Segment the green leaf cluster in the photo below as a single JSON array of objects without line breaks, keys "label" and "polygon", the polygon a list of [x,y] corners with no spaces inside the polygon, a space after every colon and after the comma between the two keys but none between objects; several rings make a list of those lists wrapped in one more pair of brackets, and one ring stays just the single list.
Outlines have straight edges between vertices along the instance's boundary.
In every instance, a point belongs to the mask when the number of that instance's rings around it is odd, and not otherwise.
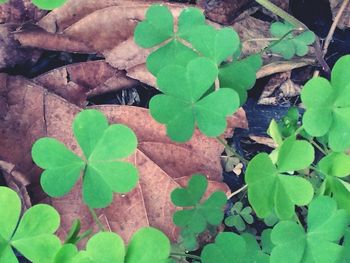
[{"label": "green leaf cluster", "polygon": [[295,30],[294,26],[286,22],[282,23],[283,22],[276,22],[271,24],[270,31],[272,35],[282,39],[276,41],[271,44],[271,51],[275,53],[281,54],[284,58],[289,60],[295,55],[299,56],[303,56],[307,54],[309,49],[309,45],[313,44],[315,41],[315,34],[311,31],[306,31],[301,33],[297,35],[294,34],[293,30]]},{"label": "green leaf cluster", "polygon": [[282,221],[273,228],[271,235],[271,239],[275,246],[272,250],[271,255],[271,263],[284,262],[288,257],[288,262],[293,263],[329,263],[344,262],[344,247],[339,244],[340,239],[344,236],[346,228],[349,224],[349,213],[342,209],[338,209],[336,203],[331,197],[321,196],[312,201],[309,206],[307,221],[307,228],[306,232],[302,226],[293,221]]},{"label": "green leaf cluster", "polygon": [[[204,15],[199,9],[193,8],[184,9],[178,18],[177,31],[174,30],[174,20],[171,12],[166,6],[158,5],[153,5],[147,11],[145,20],[139,23],[135,29],[134,38],[138,45],[145,48],[159,47],[148,56],[146,64],[149,71],[157,77],[157,85],[163,94],[152,97],[149,107],[151,114],[155,120],[166,125],[168,136],[173,140],[179,142],[187,142],[192,136],[196,125],[202,133],[210,137],[215,137],[223,133],[226,127],[226,117],[234,113],[246,99],[247,90],[254,85],[256,78],[256,71],[261,67],[262,61],[260,55],[255,55],[240,61],[235,60],[240,51],[240,42],[237,33],[231,28],[216,29],[206,23]],[[225,63],[229,59],[234,60],[230,63]]]},{"label": "green leaf cluster", "polygon": [[275,165],[267,153],[261,153],[254,157],[249,163],[246,171],[245,180],[248,186],[248,197],[249,201],[257,215],[261,218],[268,216],[273,210],[280,219],[290,219],[294,214],[294,206],[303,206],[308,204],[312,200],[314,193],[313,187],[309,181],[301,177],[291,175],[290,172],[297,171],[308,167],[314,160],[314,150],[311,144],[306,141],[298,140],[294,137],[290,137],[283,142],[278,151],[277,163]]},{"label": "green leaf cluster", "polygon": [[221,191],[217,191],[211,194],[206,200],[202,200],[208,186],[208,182],[204,176],[199,174],[197,174],[192,176],[188,183],[188,186],[184,188],[176,188],[171,194],[171,199],[174,204],[179,207],[183,207],[183,210],[176,211],[173,216],[173,223],[181,228],[181,234],[185,244],[191,244],[192,249],[196,246],[195,237],[206,230],[210,226],[216,226],[220,225],[224,217],[224,209],[227,199],[225,194]]},{"label": "green leaf cluster", "polygon": [[249,206],[243,208],[243,203],[241,202],[236,202],[232,207],[230,210],[230,214],[229,216],[225,218],[225,224],[230,227],[235,227],[238,231],[243,232],[246,228],[246,223],[249,224],[253,224],[254,220],[253,216],[251,214],[253,209]]},{"label": "green leaf cluster", "polygon": [[306,83],[301,93],[301,99],[306,108],[306,111],[303,116],[303,126],[309,135],[317,137],[327,136],[329,146],[333,151],[342,152],[350,147],[350,96],[350,77],[348,73],[348,70],[350,66],[350,55],[346,55],[339,59],[332,70],[330,83],[326,78],[318,77],[313,78]]},{"label": "green leaf cluster", "polygon": [[136,168],[131,164],[120,160],[129,156],[135,151],[137,144],[137,139],[133,131],[129,128],[123,125],[118,124],[108,125],[108,120],[102,113],[96,110],[84,110],[77,115],[73,123],[73,133],[84,154],[84,159],[78,156],[68,149],[60,142],[51,138],[41,138],[33,145],[32,152],[32,156],[34,161],[37,165],[45,170],[41,176],[41,184],[45,192],[52,197],[58,197],[63,196],[70,191],[82,175],[83,184],[82,189],[84,202],[91,208],[100,208],[108,206],[112,202],[113,196],[113,192],[120,193],[125,193],[130,191],[136,186],[138,179],[138,173]]},{"label": "green leaf cluster", "polygon": [[49,205],[41,204],[33,206],[24,213],[22,218],[20,220],[21,208],[21,201],[16,192],[15,192],[9,188],[0,186],[0,263],[18,263],[18,260],[15,255],[13,249],[15,249],[28,259],[36,263],[49,263],[53,262],[56,253],[61,245],[59,238],[54,235],[60,224],[60,217],[56,210]]},{"label": "green leaf cluster", "polygon": [[154,228],[146,227],[138,230],[131,239],[127,247],[125,246],[124,242],[120,236],[112,232],[100,232],[91,237],[87,243],[85,250],[78,251],[76,247],[70,244],[63,246],[56,256],[56,263],[119,263],[147,263],[151,262],[158,263],[166,263],[170,254],[170,241],[162,232]]}]

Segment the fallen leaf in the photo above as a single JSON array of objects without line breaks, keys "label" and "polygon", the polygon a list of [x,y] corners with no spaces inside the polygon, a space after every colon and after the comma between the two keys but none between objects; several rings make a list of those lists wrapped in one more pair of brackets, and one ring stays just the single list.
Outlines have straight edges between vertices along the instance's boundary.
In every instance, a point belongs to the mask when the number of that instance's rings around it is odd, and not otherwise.
[{"label": "fallen leaf", "polygon": [[[103,218],[108,228],[121,234],[127,241],[137,228],[147,225],[151,225],[162,229],[172,240],[176,239],[177,231],[172,222],[171,216],[174,208],[170,201],[170,192],[188,179],[193,172],[205,172],[210,181],[210,191],[217,189],[227,190],[227,186],[221,182],[221,175],[220,154],[223,150],[223,146],[213,139],[206,138],[197,131],[191,141],[185,144],[173,144],[166,135],[165,128],[153,120],[146,109],[127,106],[99,106],[94,107],[104,112],[112,123],[123,123],[133,128],[138,137],[140,145],[137,151],[129,160],[137,166],[140,174],[139,186],[125,196],[115,195],[115,201],[109,208],[98,210],[98,215]],[[0,160],[12,164],[10,176],[16,172],[21,173],[25,176],[24,185],[31,196],[33,203],[46,201],[51,203],[62,215],[62,226],[59,232],[62,238],[68,230],[72,221],[77,218],[82,219],[83,230],[93,226],[92,218],[82,202],[79,184],[67,196],[57,199],[47,199],[40,189],[39,180],[41,171],[33,164],[30,154],[31,146],[36,139],[46,136],[57,138],[78,154],[81,152],[72,134],[71,124],[75,116],[81,108],[49,92],[42,87],[20,77],[10,77],[5,74],[1,74],[0,91],[0,121]],[[194,163],[186,162],[180,158],[188,158],[189,155]],[[182,168],[177,168],[175,164],[175,158],[179,158],[176,162]],[[166,147],[172,151],[166,154]],[[170,155],[172,159],[167,162]],[[246,124],[246,120],[240,122]]]},{"label": "fallen leaf", "polygon": [[22,23],[26,21],[38,21],[46,12],[35,7],[31,2],[31,0],[9,0],[9,2],[0,5],[0,24],[7,23]]},{"label": "fallen leaf", "polygon": [[79,106],[83,106],[87,105],[86,98],[110,92],[117,91],[121,89],[133,87],[140,83],[136,81],[126,77],[125,72],[117,70],[107,64],[103,59],[99,61],[92,61],[73,64],[52,70],[33,79],[34,82],[41,85],[50,91],[62,97]]}]

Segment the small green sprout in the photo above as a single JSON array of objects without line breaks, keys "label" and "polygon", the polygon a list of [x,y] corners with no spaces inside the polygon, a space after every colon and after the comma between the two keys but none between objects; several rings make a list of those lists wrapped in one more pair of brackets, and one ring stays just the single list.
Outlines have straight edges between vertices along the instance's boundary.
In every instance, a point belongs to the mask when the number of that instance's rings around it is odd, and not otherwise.
[{"label": "small green sprout", "polygon": [[272,52],[281,54],[284,58],[289,60],[295,55],[299,56],[303,56],[307,54],[309,49],[308,46],[314,43],[316,38],[315,39],[315,34],[311,31],[306,31],[296,35],[292,32],[295,28],[294,26],[286,22],[284,23],[280,22],[276,22],[271,25],[270,31],[273,36],[280,38],[285,37],[281,40],[278,40],[271,45],[271,50]]},{"label": "small green sprout", "polygon": [[231,89],[222,88],[206,96],[204,95],[213,84],[217,76],[218,71],[214,63],[206,58],[196,58],[189,63],[186,68],[178,65],[171,65],[166,67],[159,72],[157,78],[157,82],[160,89],[164,94],[154,96],[151,100],[149,106],[151,114],[155,120],[166,125],[167,129],[167,135],[173,140],[179,142],[183,142],[187,141],[192,137],[196,123],[201,132],[207,136],[214,137],[223,133],[226,127],[226,117],[232,114],[238,109],[239,103],[238,94]]},{"label": "small green sprout", "polygon": [[206,191],[208,184],[206,178],[202,175],[197,174],[192,176],[186,188],[176,188],[171,194],[171,201],[177,206],[185,208],[174,213],[173,218],[174,224],[178,226],[182,229],[182,237],[192,239],[192,243],[195,236],[205,231],[208,227],[208,225],[217,226],[221,224],[224,216],[224,207],[227,200],[226,196],[223,192],[219,191],[214,192],[208,199],[201,201]]},{"label": "small green sprout", "polygon": [[310,262],[325,263],[330,263],[343,262],[344,248],[338,244],[340,239],[342,238],[349,223],[349,215],[344,209],[338,209],[335,201],[329,197],[321,196],[310,202],[307,220],[307,231],[300,225],[292,221],[282,221],[273,228],[271,235],[271,239],[275,246],[272,250],[271,257],[271,263],[277,263],[284,262],[287,257],[289,263],[306,263]]},{"label": "small green sprout", "polygon": [[215,240],[215,243],[209,244],[204,247],[201,253],[201,258],[203,263],[219,263],[217,262],[224,263],[241,262],[244,258],[246,251],[246,243],[243,237],[236,234],[227,232],[223,232],[218,235]]},{"label": "small green sprout", "polygon": [[331,78],[331,82],[324,78],[320,77],[315,77],[307,82],[301,92],[301,99],[306,108],[306,111],[303,116],[303,127],[305,128],[306,132],[315,137],[327,136],[329,145],[332,150],[338,152],[342,152],[350,147],[350,134],[349,130],[350,124],[350,76],[348,73],[350,65],[350,54],[339,59],[336,63],[332,71]]},{"label": "small green sprout", "polygon": [[13,248],[20,252],[26,258],[36,263],[42,263],[53,262],[55,256],[57,252],[61,247],[61,243],[58,237],[54,235],[60,224],[60,217],[57,211],[49,205],[41,204],[33,206],[24,213],[22,218],[20,220],[21,208],[21,201],[16,192],[15,192],[9,188],[0,186],[0,262],[5,263],[19,263],[14,253]]},{"label": "small green sprout", "polygon": [[137,139],[133,131],[129,128],[123,125],[115,124],[109,126],[107,118],[100,112],[96,110],[85,110],[78,114],[73,123],[73,132],[84,154],[85,159],[80,158],[68,149],[60,142],[51,138],[41,138],[33,145],[32,152],[32,156],[34,161],[37,165],[46,170],[42,173],[41,180],[41,184],[45,192],[52,197],[58,197],[63,196],[71,190],[83,172],[83,199],[86,204],[92,208],[100,208],[108,206],[112,202],[113,196],[113,192],[124,193],[131,191],[136,185],[138,180],[138,173],[136,168],[132,164],[122,161],[122,159],[131,155],[136,149],[137,143]]},{"label": "small green sprout", "polygon": [[289,137],[279,148],[277,162],[275,165],[267,153],[260,153],[251,160],[248,165],[245,178],[248,188],[248,197],[249,201],[257,215],[261,218],[268,216],[273,210],[280,219],[290,219],[294,214],[294,205],[301,206],[307,205],[312,200],[314,192],[313,188],[310,182],[303,178],[296,176],[292,176],[288,173],[306,168],[314,161],[314,150],[311,144],[306,141],[296,140],[295,137]]},{"label": "small green sprout", "polygon": [[254,220],[253,216],[251,214],[253,209],[249,206],[243,208],[243,203],[241,202],[236,202],[230,210],[230,215],[226,218],[225,219],[225,224],[230,227],[235,227],[238,231],[243,232],[246,228],[246,223],[249,224],[253,224]]}]

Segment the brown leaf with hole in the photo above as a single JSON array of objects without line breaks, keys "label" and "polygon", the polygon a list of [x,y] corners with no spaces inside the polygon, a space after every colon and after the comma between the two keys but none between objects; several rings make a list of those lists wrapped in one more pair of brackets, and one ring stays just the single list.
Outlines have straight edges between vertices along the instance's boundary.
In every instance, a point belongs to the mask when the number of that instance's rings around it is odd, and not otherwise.
[{"label": "brown leaf with hole", "polygon": [[[138,137],[140,143],[137,152],[127,160],[136,165],[139,171],[140,178],[138,187],[124,196],[115,195],[113,204],[107,208],[98,210],[98,215],[105,220],[106,227],[119,233],[127,241],[140,226],[152,225],[163,230],[172,240],[176,240],[177,230],[172,223],[171,216],[175,208],[170,201],[170,192],[180,184],[184,185],[192,173],[200,171],[206,172],[210,181],[209,192],[218,189],[227,190],[227,186],[221,182],[220,154],[223,150],[223,146],[213,139],[206,138],[197,131],[190,142],[183,144],[172,143],[166,135],[165,128],[153,120],[146,109],[127,106],[97,106],[93,107],[104,112],[112,123],[123,123],[133,128]],[[47,136],[57,138],[78,154],[82,154],[72,134],[71,125],[75,116],[81,108],[49,92],[42,87],[19,77],[10,77],[1,73],[0,90],[0,134],[0,160],[15,165],[10,170],[9,176],[17,172],[22,173],[25,178],[23,183],[32,198],[33,203],[45,201],[51,203],[62,215],[62,226],[59,233],[62,238],[69,229],[71,222],[78,217],[82,220],[83,230],[93,226],[93,221],[82,201],[81,194],[81,187],[78,183],[69,194],[62,198],[47,198],[40,189],[39,181],[41,170],[33,164],[30,153],[32,144],[39,138]],[[171,149],[171,153],[165,153],[165,147]],[[177,158],[177,164],[182,168],[176,167],[175,162]],[[171,154],[172,160],[166,161]],[[185,164],[183,158],[189,159]],[[192,166],[190,160],[193,160]]]}]

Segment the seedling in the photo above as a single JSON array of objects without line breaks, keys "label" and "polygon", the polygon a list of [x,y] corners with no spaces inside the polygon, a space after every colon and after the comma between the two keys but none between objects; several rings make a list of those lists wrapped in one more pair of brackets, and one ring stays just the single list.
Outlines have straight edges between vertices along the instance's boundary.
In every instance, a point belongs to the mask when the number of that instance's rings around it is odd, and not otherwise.
[{"label": "seedling", "polygon": [[84,159],[78,156],[67,148],[57,140],[50,138],[43,138],[39,140],[33,145],[32,154],[33,160],[37,165],[46,170],[42,173],[41,180],[41,184],[45,192],[52,197],[58,197],[66,195],[74,186],[82,174],[83,186],[83,200],[90,208],[100,208],[108,206],[112,202],[113,192],[122,193],[126,193],[133,189],[136,185],[138,180],[137,169],[131,164],[120,160],[129,156],[136,150],[137,142],[137,138],[131,129],[123,125],[115,124],[109,126],[107,118],[100,112],[96,110],[85,110],[78,114],[73,123],[73,132],[84,154]]},{"label": "seedling", "polygon": [[272,52],[278,53],[282,55],[286,59],[291,59],[294,55],[301,56],[305,56],[309,50],[308,45],[314,44],[316,37],[315,39],[315,34],[311,31],[306,31],[296,35],[293,33],[296,31],[294,26],[290,24],[280,22],[276,22],[271,25],[270,31],[272,35],[278,38],[282,38],[282,40],[278,40],[272,43],[270,48]]},{"label": "seedling", "polygon": [[226,218],[225,219],[225,224],[230,227],[235,227],[238,231],[243,232],[246,228],[246,223],[251,225],[254,221],[254,219],[252,215],[251,216],[252,210],[253,209],[249,206],[243,208],[243,203],[241,202],[236,202],[230,210],[230,215]]},{"label": "seedling", "polygon": [[226,196],[223,192],[217,191],[212,194],[205,200],[201,201],[207,189],[208,183],[204,175],[193,175],[186,188],[176,188],[171,194],[171,200],[176,206],[183,207],[185,210],[176,211],[173,216],[173,222],[182,229],[182,236],[185,240],[184,243],[191,244],[195,243],[195,236],[205,231],[210,226],[218,226],[222,222],[224,215],[224,207],[227,200]]}]

